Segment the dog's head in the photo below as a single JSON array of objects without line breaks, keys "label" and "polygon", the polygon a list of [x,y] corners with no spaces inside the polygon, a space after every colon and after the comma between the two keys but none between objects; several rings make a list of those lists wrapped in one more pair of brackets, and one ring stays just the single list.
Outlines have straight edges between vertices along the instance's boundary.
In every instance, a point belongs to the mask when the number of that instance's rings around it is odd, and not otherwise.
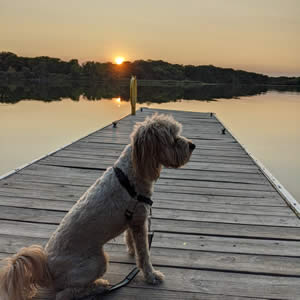
[{"label": "dog's head", "polygon": [[147,117],[144,121],[136,124],[131,135],[132,155],[133,166],[138,176],[142,176],[147,180],[155,180],[159,177],[162,166],[174,168],[178,168],[188,162],[193,150],[194,150],[195,146],[190,140],[180,135],[182,127],[180,123],[174,120],[173,116],[156,114],[151,117]]}]

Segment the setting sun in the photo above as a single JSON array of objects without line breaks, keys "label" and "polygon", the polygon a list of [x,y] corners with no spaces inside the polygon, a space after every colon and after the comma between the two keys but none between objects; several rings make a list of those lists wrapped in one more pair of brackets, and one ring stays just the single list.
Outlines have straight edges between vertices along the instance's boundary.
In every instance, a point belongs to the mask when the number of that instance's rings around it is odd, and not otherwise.
[{"label": "setting sun", "polygon": [[119,56],[115,58],[115,59],[116,64],[120,64],[119,65],[123,63],[125,59],[124,58],[124,57]]}]

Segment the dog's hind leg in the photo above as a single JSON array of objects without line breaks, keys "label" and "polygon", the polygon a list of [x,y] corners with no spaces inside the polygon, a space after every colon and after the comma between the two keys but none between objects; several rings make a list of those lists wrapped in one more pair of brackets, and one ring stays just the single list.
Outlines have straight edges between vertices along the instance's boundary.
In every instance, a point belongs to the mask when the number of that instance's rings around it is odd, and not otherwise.
[{"label": "dog's hind leg", "polygon": [[129,255],[134,256],[135,254],[134,241],[133,234],[130,228],[128,228],[125,232],[125,242],[127,246],[127,250],[129,254]]},{"label": "dog's hind leg", "polygon": [[93,282],[93,283],[86,286],[78,287],[70,287],[66,288],[63,290],[56,293],[56,297],[55,300],[73,300],[80,299],[86,297],[91,296],[95,294],[100,294],[106,292],[108,289],[109,283],[107,280],[99,279]]},{"label": "dog's hind leg", "polygon": [[66,279],[66,285],[63,289],[59,290],[56,294],[56,300],[71,300],[88,296],[95,293],[101,293],[107,290],[109,283],[108,281],[101,278],[107,270],[108,264],[108,255],[101,248],[100,255],[79,261],[74,260],[74,269],[70,270],[67,274]]},{"label": "dog's hind leg", "polygon": [[142,270],[144,276],[147,282],[153,284],[157,284],[163,281],[164,275],[160,271],[154,270],[150,260],[150,255],[148,243],[148,238],[147,221],[142,225],[135,225],[131,227],[132,232],[134,240],[135,248],[136,259],[138,267]]},{"label": "dog's hind leg", "polygon": [[95,283],[88,287],[74,288],[67,288],[60,292],[56,294],[56,296],[55,300],[74,300],[83,298],[103,293],[107,291],[107,287],[102,285],[98,285]]}]

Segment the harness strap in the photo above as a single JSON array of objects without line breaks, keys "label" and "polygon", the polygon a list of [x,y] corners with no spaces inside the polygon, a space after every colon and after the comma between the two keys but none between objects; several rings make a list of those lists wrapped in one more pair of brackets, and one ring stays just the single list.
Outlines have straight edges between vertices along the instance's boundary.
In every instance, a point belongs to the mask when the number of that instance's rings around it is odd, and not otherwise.
[{"label": "harness strap", "polygon": [[[153,202],[151,199],[142,195],[137,195],[137,194],[133,185],[131,185],[128,178],[121,169],[117,167],[113,167],[115,173],[121,185],[126,189],[128,193],[131,197],[136,199],[138,202],[142,202],[151,206],[152,206]],[[125,213],[126,218],[130,220],[133,216],[133,214],[135,210],[137,202],[133,204],[132,207],[128,208]]]},{"label": "harness strap", "polygon": [[118,179],[120,183],[127,191],[130,195],[132,198],[136,197],[136,192],[134,188],[130,183],[128,178],[123,172],[120,168],[116,167],[113,167],[113,168]]}]

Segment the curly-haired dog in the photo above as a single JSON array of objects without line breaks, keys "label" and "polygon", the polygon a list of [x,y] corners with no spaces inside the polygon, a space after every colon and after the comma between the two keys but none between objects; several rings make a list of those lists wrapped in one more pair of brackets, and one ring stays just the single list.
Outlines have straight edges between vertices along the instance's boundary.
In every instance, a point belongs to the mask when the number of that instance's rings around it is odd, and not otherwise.
[{"label": "curly-haired dog", "polygon": [[[145,119],[145,121],[136,124],[131,135],[131,144],[127,145],[114,166],[107,169],[105,173],[89,188],[67,214],[51,237],[44,249],[38,246],[33,246],[21,249],[19,253],[7,260],[7,265],[3,270],[1,277],[0,300],[24,300],[33,295],[37,286],[49,287],[55,291],[57,300],[66,300],[84,296],[94,292],[103,291],[108,284],[106,280],[100,279],[107,270],[108,258],[103,249],[105,243],[126,231],[125,238],[129,253],[136,256],[137,264],[148,283],[153,284],[161,282],[164,277],[162,273],[154,269],[150,261],[147,233],[147,219],[150,208],[148,204],[137,200],[137,196],[133,198],[122,184],[116,170],[125,175],[139,196],[149,199],[152,194],[153,183],[158,179],[162,166],[177,168],[187,163],[195,146],[191,141],[180,135],[181,125],[170,116],[162,115],[155,115]],[[129,207],[134,207],[132,218],[130,220],[126,214]]]}]

